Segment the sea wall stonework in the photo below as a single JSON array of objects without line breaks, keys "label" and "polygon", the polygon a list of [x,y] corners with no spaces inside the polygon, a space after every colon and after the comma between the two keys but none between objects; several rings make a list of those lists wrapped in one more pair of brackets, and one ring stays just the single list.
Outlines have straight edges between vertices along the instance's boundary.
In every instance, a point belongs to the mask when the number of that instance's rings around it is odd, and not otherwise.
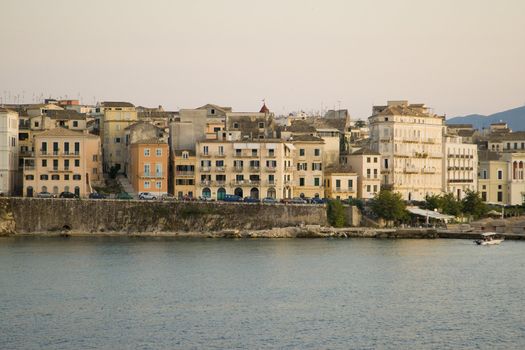
[{"label": "sea wall stonework", "polygon": [[211,232],[225,230],[258,230],[301,225],[327,225],[326,210],[324,206],[243,204],[231,203],[178,202],[103,200],[51,199],[18,198],[0,198],[0,205],[6,205],[6,217],[12,216],[16,225],[16,233],[40,233],[68,231],[82,233],[124,233],[203,232]]}]

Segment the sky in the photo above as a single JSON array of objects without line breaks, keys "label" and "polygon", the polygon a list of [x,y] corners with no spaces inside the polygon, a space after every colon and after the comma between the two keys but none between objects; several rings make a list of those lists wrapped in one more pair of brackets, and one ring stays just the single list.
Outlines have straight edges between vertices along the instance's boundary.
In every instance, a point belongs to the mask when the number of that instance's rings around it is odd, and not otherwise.
[{"label": "sky", "polygon": [[193,108],[209,103],[230,106],[236,111],[253,111],[259,109],[264,98],[272,112],[283,114],[296,110],[310,111],[331,108],[347,108],[354,119],[367,118],[371,113],[372,106],[401,99],[416,103],[425,103],[438,113],[449,117],[474,113],[487,114],[525,105],[525,0],[373,0],[365,1],[343,0],[206,0],[125,0],[0,0],[0,98],[4,102],[33,102],[40,97],[80,98],[83,103],[118,100],[151,107],[161,105],[166,109]]}]

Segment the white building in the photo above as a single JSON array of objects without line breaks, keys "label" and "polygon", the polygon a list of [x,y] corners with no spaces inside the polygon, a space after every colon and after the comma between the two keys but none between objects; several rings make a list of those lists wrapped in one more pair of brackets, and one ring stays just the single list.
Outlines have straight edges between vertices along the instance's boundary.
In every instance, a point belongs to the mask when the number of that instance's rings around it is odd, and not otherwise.
[{"label": "white building", "polygon": [[453,135],[445,135],[443,146],[445,158],[443,158],[443,191],[454,194],[457,199],[462,199],[468,190],[473,191],[477,191],[478,163],[477,145],[473,144],[463,143],[461,137]]},{"label": "white building", "polygon": [[9,195],[14,194],[14,191],[18,166],[18,113],[12,110],[0,107],[0,194]]},{"label": "white building", "polygon": [[382,185],[395,191],[401,193],[403,200],[423,200],[427,194],[440,194],[443,188],[442,184],[443,150],[442,142],[444,123],[444,117],[432,114],[424,104],[410,104],[406,101],[388,101],[387,106],[373,106],[373,115],[369,118],[370,130],[370,148],[380,153],[382,161],[381,165]]}]

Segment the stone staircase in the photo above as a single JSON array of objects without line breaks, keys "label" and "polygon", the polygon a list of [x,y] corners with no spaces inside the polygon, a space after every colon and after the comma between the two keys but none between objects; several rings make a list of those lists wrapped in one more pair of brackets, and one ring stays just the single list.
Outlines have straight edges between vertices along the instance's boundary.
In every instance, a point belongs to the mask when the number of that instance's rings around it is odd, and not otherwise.
[{"label": "stone staircase", "polygon": [[123,175],[117,175],[117,180],[125,192],[126,192],[130,195],[135,199],[138,199],[138,194],[136,193],[128,179]]}]

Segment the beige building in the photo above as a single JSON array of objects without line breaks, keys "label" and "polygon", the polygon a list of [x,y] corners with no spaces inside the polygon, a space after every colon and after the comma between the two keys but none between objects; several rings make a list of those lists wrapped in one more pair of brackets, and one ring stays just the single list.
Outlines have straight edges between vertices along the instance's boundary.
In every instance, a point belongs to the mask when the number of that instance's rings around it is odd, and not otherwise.
[{"label": "beige building", "polygon": [[509,166],[506,160],[501,157],[498,153],[490,151],[479,151],[479,166],[478,189],[483,200],[488,203],[509,204],[510,200],[509,191]]},{"label": "beige building", "polygon": [[294,182],[293,189],[293,197],[303,197],[307,198],[322,197],[324,192],[323,165],[323,154],[324,142],[320,137],[308,135],[295,135],[291,140],[295,149],[295,154],[293,161],[295,165],[293,175]]},{"label": "beige building", "polygon": [[426,195],[441,194],[443,186],[442,170],[443,164],[443,149],[442,140],[444,125],[444,117],[433,114],[422,104],[410,104],[406,101],[389,101],[386,106],[373,106],[373,115],[369,118],[370,130],[370,148],[381,154],[381,162],[382,183],[385,187],[400,193],[405,200],[424,200]]},{"label": "beige building", "polygon": [[250,140],[220,140],[213,140],[197,142],[196,162],[197,166],[195,170],[196,190],[195,196],[209,197],[220,200],[227,194],[260,199],[266,197],[270,197],[278,199],[290,198],[292,194],[291,188],[293,179],[293,150],[294,146],[281,140],[262,139]]},{"label": "beige building", "polygon": [[381,190],[381,157],[379,153],[366,148],[361,148],[346,156],[346,164],[358,175],[357,182],[357,197],[361,199],[371,199]]},{"label": "beige building", "polygon": [[19,124],[18,113],[13,110],[0,107],[0,195],[13,195],[15,191],[15,187],[18,168],[18,159],[19,149],[18,142]]},{"label": "beige building", "polygon": [[324,174],[325,178],[324,180],[325,192],[324,194],[325,198],[344,200],[349,199],[356,198],[357,194],[358,174],[352,171],[350,168],[346,168],[341,166],[333,167],[327,169]]},{"label": "beige building", "polygon": [[443,145],[445,157],[443,159],[443,191],[454,194],[457,199],[462,199],[467,191],[477,191],[478,165],[478,158],[477,145],[473,144],[463,143],[461,137],[452,135],[445,135],[443,139],[444,141]]},{"label": "beige building", "polygon": [[133,104],[126,102],[102,102],[98,108],[103,112],[100,122],[100,134],[102,143],[103,155],[103,161],[104,171],[109,172],[112,167],[118,168],[120,173],[125,171],[125,163],[127,158],[125,138],[125,128],[138,121],[138,116]]},{"label": "beige building", "polygon": [[34,138],[35,157],[24,158],[24,196],[32,197],[40,192],[48,192],[57,195],[65,191],[74,193],[81,197],[87,196],[92,190],[92,185],[103,181],[101,162],[101,147],[99,137],[82,132],[70,130],[63,128],[55,128],[37,134]]},{"label": "beige building", "polygon": [[173,192],[174,196],[180,199],[185,198],[196,198],[201,195],[196,195],[196,186],[195,181],[197,162],[196,156],[194,150],[176,150],[172,153],[173,167],[173,184],[174,188]]}]

